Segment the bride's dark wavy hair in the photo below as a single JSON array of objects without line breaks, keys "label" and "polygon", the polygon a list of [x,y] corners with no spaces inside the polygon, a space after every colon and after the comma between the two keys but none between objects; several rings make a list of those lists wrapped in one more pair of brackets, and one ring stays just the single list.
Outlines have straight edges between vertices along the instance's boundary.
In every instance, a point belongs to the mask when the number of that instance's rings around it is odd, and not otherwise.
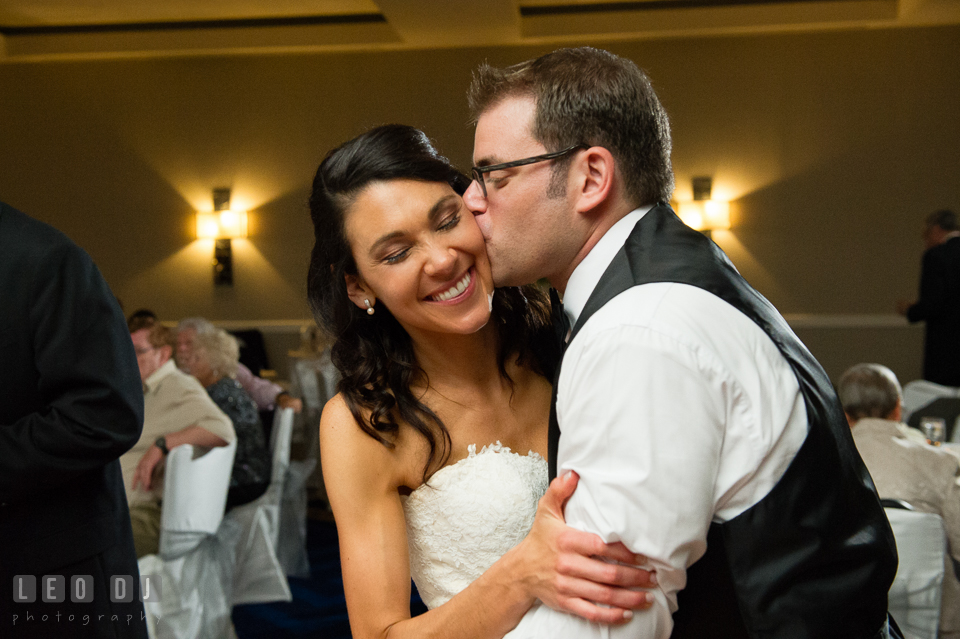
[{"label": "bride's dark wavy hair", "polygon": [[[461,196],[471,182],[436,151],[427,136],[416,128],[402,125],[388,125],[374,128],[329,152],[318,168],[309,203],[316,236],[307,281],[309,302],[316,321],[333,339],[332,360],[342,376],[337,386],[354,418],[365,433],[392,449],[400,423],[411,426],[427,440],[430,453],[423,472],[424,481],[449,458],[451,443],[449,432],[440,418],[411,391],[412,383],[430,383],[416,360],[411,338],[382,303],[371,316],[348,299],[345,276],[359,274],[345,232],[345,217],[357,197],[370,183],[400,179],[447,183]],[[513,386],[505,366],[511,357],[517,355],[521,364],[550,379],[559,356],[551,338],[549,302],[543,292],[535,286],[496,288],[490,321],[496,324],[499,339],[498,364],[501,375]]]}]

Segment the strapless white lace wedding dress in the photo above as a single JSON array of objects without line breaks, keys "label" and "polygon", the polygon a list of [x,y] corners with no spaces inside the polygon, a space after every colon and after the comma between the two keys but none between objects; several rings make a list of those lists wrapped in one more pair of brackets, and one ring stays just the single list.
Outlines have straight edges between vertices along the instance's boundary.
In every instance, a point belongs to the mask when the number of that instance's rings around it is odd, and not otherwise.
[{"label": "strapless white lace wedding dress", "polygon": [[469,446],[467,458],[437,471],[428,481],[403,499],[408,539],[411,575],[427,608],[439,607],[477,578],[505,553],[524,538],[532,525],[538,502],[548,486],[546,461],[539,454],[519,455],[497,442],[476,453],[476,445]]}]

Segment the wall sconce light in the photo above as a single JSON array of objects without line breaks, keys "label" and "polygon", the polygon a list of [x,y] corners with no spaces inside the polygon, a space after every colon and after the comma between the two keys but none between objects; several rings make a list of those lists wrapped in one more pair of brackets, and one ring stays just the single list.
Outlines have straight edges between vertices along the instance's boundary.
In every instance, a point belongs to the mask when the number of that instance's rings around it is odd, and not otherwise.
[{"label": "wall sconce light", "polygon": [[197,239],[215,239],[215,247],[213,264],[214,270],[214,283],[218,285],[225,285],[229,286],[233,284],[232,265],[232,252],[231,239],[247,238],[247,211],[230,210],[231,188],[218,188],[213,191],[214,212],[197,212]]},{"label": "wall sconce light", "polygon": [[702,231],[709,236],[713,230],[730,230],[729,202],[711,199],[712,183],[712,177],[694,177],[693,182],[693,201],[680,203],[678,214],[682,221],[693,229]]}]

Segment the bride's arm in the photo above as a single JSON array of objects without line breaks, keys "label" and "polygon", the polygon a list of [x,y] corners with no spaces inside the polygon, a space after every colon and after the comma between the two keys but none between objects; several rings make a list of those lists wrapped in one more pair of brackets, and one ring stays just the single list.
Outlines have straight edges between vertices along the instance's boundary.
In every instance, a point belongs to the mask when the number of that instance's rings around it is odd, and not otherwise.
[{"label": "bride's arm", "polygon": [[[611,586],[651,586],[647,572],[588,558],[595,554],[634,564],[639,560],[621,546],[603,544],[597,536],[573,530],[562,524],[562,503],[572,491],[571,482],[555,481],[541,503],[532,533],[468,587],[445,604],[413,619],[410,615],[410,574],[405,521],[398,490],[405,472],[402,445],[390,450],[359,430],[349,411],[338,395],[324,409],[320,426],[323,478],[337,524],[344,586],[352,634],[355,639],[413,637],[500,638],[514,626],[538,597],[557,609],[564,609],[590,619],[610,623],[623,622],[625,609],[648,607],[646,593]],[[600,607],[591,601],[613,604],[614,608]]]}]

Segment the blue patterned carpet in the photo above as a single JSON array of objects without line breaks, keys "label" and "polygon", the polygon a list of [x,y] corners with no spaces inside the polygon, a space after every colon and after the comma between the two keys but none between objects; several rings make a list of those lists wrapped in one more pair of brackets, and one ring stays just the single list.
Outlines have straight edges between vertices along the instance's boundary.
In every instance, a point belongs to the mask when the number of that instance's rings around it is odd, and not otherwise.
[{"label": "blue patterned carpet", "polygon": [[[233,621],[239,639],[273,639],[277,637],[295,639],[350,639],[350,633],[341,575],[336,528],[333,522],[310,519],[308,523],[308,550],[311,569],[311,579],[290,578],[289,582],[293,597],[293,602],[236,606],[233,612]],[[413,613],[418,614],[425,610],[414,588],[412,606]]]}]

